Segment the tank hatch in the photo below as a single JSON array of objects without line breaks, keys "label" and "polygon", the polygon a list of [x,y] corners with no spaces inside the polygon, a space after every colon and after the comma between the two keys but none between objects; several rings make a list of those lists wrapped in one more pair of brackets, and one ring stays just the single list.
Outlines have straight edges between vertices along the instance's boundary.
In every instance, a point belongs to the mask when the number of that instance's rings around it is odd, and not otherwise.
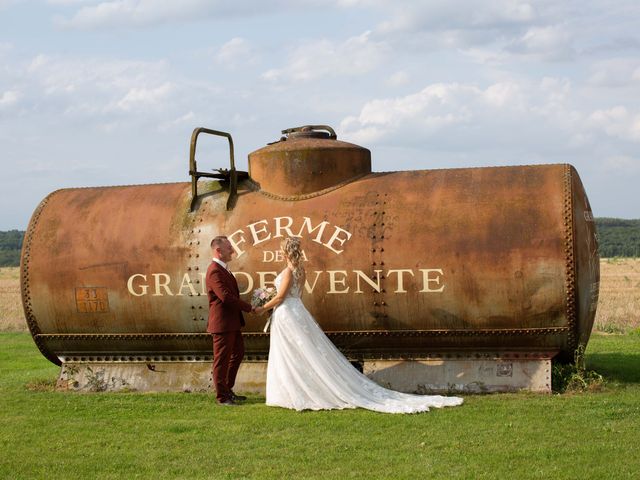
[{"label": "tank hatch", "polygon": [[283,136],[277,141],[249,154],[249,174],[253,181],[258,183],[262,191],[284,197],[313,194],[351,181],[371,173],[371,154],[369,150],[357,145],[337,140],[337,135],[331,127],[322,125],[309,125],[282,130]]}]

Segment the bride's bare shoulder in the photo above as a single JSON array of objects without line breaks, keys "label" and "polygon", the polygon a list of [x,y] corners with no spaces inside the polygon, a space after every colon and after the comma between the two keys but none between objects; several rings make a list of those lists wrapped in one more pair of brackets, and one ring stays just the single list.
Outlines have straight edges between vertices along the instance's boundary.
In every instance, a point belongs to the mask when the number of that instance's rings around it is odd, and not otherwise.
[{"label": "bride's bare shoulder", "polygon": [[283,277],[289,277],[292,275],[292,271],[289,267],[285,267],[280,273]]}]

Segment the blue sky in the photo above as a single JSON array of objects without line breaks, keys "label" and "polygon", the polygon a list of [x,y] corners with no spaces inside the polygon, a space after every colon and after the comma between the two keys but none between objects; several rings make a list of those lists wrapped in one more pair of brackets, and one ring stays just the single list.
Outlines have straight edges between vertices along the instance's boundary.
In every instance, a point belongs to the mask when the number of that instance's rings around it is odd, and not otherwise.
[{"label": "blue sky", "polygon": [[[202,126],[230,132],[234,138],[238,168],[247,169],[247,154],[279,138],[281,129],[307,124],[329,124],[337,130],[339,138],[370,148],[375,171],[551,163],[573,163],[581,176],[596,216],[640,218],[640,3],[636,1],[409,1],[347,0],[303,1],[129,0],[107,1],[55,0],[0,0],[0,230],[25,229],[35,207],[47,194],[59,188],[187,181],[188,146],[192,128]],[[203,140],[198,158],[201,169],[227,166],[228,158],[225,141]]]}]

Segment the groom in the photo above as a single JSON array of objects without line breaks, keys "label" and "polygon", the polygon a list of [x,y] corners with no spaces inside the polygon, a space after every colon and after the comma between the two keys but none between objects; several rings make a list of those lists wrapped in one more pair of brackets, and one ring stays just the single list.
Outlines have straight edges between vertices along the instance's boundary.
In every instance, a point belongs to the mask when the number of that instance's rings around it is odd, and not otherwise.
[{"label": "groom", "polygon": [[230,406],[237,405],[236,401],[247,398],[235,394],[232,389],[234,385],[237,372],[244,355],[244,344],[240,329],[246,324],[241,311],[251,312],[254,310],[252,306],[240,299],[238,286],[234,276],[228,270],[227,265],[235,251],[226,236],[217,236],[211,242],[213,260],[208,268],[206,276],[206,285],[209,303],[209,314],[207,330],[213,336],[213,363],[212,370],[217,402],[222,405]]}]

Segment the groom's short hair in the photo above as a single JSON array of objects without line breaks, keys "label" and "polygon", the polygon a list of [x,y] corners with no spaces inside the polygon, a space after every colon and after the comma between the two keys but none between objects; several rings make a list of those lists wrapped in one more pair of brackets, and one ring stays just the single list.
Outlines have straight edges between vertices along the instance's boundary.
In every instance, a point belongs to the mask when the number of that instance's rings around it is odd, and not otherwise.
[{"label": "groom's short hair", "polygon": [[224,243],[228,241],[227,237],[225,236],[217,236],[212,239],[211,244],[210,244],[212,249],[219,247]]}]

